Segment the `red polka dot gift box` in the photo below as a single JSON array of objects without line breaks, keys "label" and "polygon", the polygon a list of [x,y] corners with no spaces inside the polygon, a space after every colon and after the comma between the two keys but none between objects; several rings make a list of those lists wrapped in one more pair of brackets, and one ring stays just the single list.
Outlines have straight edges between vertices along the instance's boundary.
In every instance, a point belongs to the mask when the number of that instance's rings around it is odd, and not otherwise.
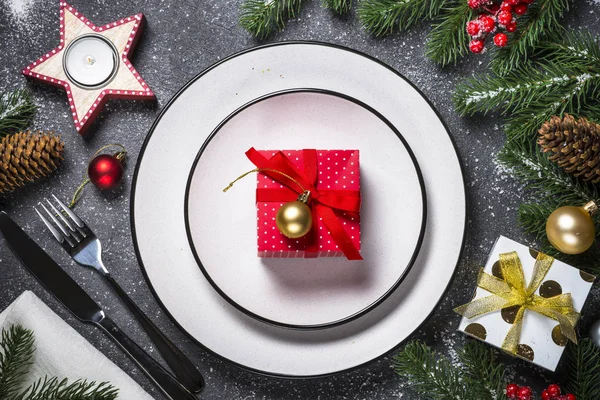
[{"label": "red polka dot gift box", "polygon": [[[358,150],[317,150],[313,149],[293,150],[259,150],[251,149],[245,154],[260,170],[257,176],[256,207],[257,213],[257,249],[259,257],[279,258],[345,257],[351,260],[360,260],[361,239],[360,220],[360,163]],[[278,211],[284,204],[297,199],[306,190],[310,191],[308,205],[312,214],[312,227],[307,235],[293,239],[285,236],[280,232],[276,224],[276,216]]]},{"label": "red polka dot gift box", "polygon": [[454,309],[463,316],[458,329],[468,335],[479,339],[512,355],[552,371],[558,366],[566,345],[570,341],[577,342],[575,327],[596,276],[594,276],[528,247],[500,235],[494,245],[484,268],[480,270],[477,279],[477,288],[472,301]]}]

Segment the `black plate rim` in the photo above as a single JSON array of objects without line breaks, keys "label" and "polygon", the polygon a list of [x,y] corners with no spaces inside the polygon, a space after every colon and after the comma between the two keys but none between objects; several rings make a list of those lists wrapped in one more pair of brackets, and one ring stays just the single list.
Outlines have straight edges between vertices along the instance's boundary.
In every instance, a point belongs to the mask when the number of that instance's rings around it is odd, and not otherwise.
[{"label": "black plate rim", "polygon": [[[400,132],[391,122],[375,109],[363,102],[351,96],[331,90],[318,88],[290,88],[265,94],[248,102],[232,112],[222,121],[217,126],[209,135],[199,150],[191,167],[186,186],[184,205],[184,213],[186,232],[189,244],[197,264],[205,277],[216,291],[228,302],[237,309],[248,316],[268,324],[289,329],[302,330],[318,330],[336,327],[354,320],[373,310],[390,296],[398,288],[413,266],[417,258],[422,245],[426,228],[427,216],[427,199],[424,181],[419,164],[410,146]],[[369,111],[381,120],[393,131],[404,146],[410,157],[418,177],[419,185],[421,191],[423,211],[419,233],[415,247],[406,267],[395,282],[376,300],[359,311],[337,320],[318,324],[292,324],[270,319],[251,311],[234,300],[214,281],[202,262],[194,244],[189,218],[189,196],[192,182],[196,167],[208,145],[212,140],[227,123],[241,112],[263,101],[276,97],[296,93],[315,93],[333,96],[349,101]]]},{"label": "black plate rim", "polygon": [[[456,270],[464,254],[467,235],[468,213],[470,201],[465,184],[466,178],[464,163],[460,157],[456,143],[450,132],[447,124],[440,113],[420,89],[403,75],[390,66],[374,57],[361,51],[337,44],[317,41],[301,40],[297,41],[290,41],[276,42],[253,47],[237,52],[216,62],[201,72],[184,85],[166,104],[154,121],[148,132],[140,150],[133,175],[130,198],[130,224],[134,249],[143,276],[150,290],[158,304],[174,325],[180,329],[190,340],[208,353],[244,371],[268,377],[287,379],[309,379],[324,378],[357,370],[371,363],[381,359],[395,351],[413,336],[431,317],[444,299],[456,276]],[[463,236],[458,257],[453,274],[436,304],[429,314],[412,334],[387,351],[365,362],[346,369],[322,374],[310,375],[299,375],[281,374],[252,368],[236,362],[215,352],[203,344],[188,332],[174,317],[163,303],[152,285],[142,260],[137,241],[137,235],[135,229],[135,196],[137,179],[142,158],[146,148],[158,123],[164,114],[180,95],[192,84],[213,69],[234,58],[258,50],[285,45],[311,45],[329,47],[349,52],[363,57],[385,68],[403,80],[421,95],[435,113],[445,129],[456,153],[463,180],[463,189],[465,197],[465,218],[463,224]]]}]

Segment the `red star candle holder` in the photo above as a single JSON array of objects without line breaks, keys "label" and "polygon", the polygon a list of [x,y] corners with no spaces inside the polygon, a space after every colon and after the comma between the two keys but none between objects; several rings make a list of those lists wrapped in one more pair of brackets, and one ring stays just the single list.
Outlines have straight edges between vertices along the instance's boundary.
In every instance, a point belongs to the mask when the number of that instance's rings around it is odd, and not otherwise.
[{"label": "red star candle holder", "polygon": [[84,134],[107,101],[112,98],[127,99],[155,99],[154,94],[130,62],[129,55],[133,50],[141,34],[144,18],[141,13],[100,26],[96,26],[66,2],[60,2],[60,44],[54,49],[45,54],[25,68],[22,73],[26,76],[65,89],[76,129],[80,134]]}]

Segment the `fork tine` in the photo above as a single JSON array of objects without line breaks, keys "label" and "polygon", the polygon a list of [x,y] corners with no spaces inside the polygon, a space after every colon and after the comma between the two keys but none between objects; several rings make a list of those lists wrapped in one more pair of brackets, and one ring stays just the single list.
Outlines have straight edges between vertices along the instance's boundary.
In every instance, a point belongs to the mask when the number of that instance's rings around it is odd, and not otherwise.
[{"label": "fork tine", "polygon": [[64,204],[53,194],[51,195],[69,217],[81,228],[85,228],[85,223],[68,207]]},{"label": "fork tine", "polygon": [[56,227],[58,227],[62,233],[65,239],[67,239],[70,235],[70,234],[64,227],[56,218],[45,206],[42,202],[37,203],[41,206],[54,223]]},{"label": "fork tine", "polygon": [[54,211],[55,215],[58,215],[59,217],[67,226],[72,232],[75,232],[75,229],[71,224],[57,208],[47,199],[45,199],[48,204],[52,209]]},{"label": "fork tine", "polygon": [[54,227],[50,221],[35,207],[34,208],[34,209],[40,218],[55,238],[59,243],[64,243],[65,239],[62,235],[59,230]]}]

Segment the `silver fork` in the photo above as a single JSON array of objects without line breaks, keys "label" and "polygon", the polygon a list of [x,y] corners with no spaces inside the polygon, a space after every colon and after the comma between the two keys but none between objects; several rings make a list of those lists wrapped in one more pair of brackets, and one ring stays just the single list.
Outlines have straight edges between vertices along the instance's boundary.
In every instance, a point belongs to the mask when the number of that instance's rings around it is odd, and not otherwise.
[{"label": "silver fork", "polygon": [[196,394],[204,387],[204,379],[194,365],[159,329],[142,311],[125,292],[110,274],[104,265],[101,256],[101,242],[87,225],[68,207],[61,202],[56,196],[51,194],[61,211],[47,199],[45,199],[49,209],[42,202],[38,203],[48,217],[44,216],[38,209],[34,208],[40,218],[55,238],[78,264],[93,268],[99,272],[111,286],[134,315],[140,324],[154,343],[166,362],[171,368],[177,377],[186,388]]}]

